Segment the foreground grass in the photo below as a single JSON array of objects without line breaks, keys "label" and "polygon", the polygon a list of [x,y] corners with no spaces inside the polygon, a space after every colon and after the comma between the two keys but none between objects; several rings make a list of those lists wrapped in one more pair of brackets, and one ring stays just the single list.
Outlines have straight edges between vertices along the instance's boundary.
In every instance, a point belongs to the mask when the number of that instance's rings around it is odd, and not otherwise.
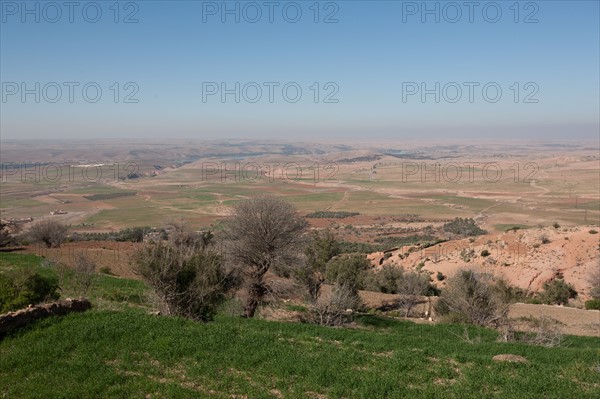
[{"label": "foreground grass", "polygon": [[[0,396],[26,398],[144,397],[185,398],[211,397],[218,398],[246,397],[251,398],[403,398],[475,398],[488,397],[511,398],[596,398],[600,393],[600,354],[598,338],[568,337],[567,347],[551,349],[515,344],[497,343],[493,331],[471,328],[469,334],[482,338],[478,344],[466,344],[460,337],[464,327],[444,325],[433,326],[370,318],[362,319],[363,329],[334,329],[303,324],[283,323],[222,317],[213,323],[203,324],[177,318],[151,316],[135,310],[119,311],[95,311],[44,320],[27,329],[16,332],[0,341]],[[528,363],[494,363],[491,357],[502,353],[518,354],[528,358]]]}]

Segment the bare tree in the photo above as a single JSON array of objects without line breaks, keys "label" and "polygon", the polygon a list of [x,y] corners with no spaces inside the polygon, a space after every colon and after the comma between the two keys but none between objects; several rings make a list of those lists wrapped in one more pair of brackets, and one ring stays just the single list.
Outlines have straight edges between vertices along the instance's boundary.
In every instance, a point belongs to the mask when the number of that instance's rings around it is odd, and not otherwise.
[{"label": "bare tree", "polygon": [[410,272],[406,273],[403,273],[398,280],[398,284],[397,293],[401,295],[400,299],[398,301],[401,307],[406,308],[406,312],[405,317],[409,317],[410,313],[414,306],[423,301],[422,297],[426,295],[430,288],[430,282],[429,275],[425,273]]},{"label": "bare tree", "polygon": [[272,197],[262,196],[240,202],[235,208],[233,215],[226,220],[223,231],[224,249],[228,257],[228,261],[240,268],[246,280],[248,287],[248,297],[244,312],[245,317],[253,317],[263,297],[268,290],[264,281],[264,276],[270,268],[278,264],[288,266],[297,265],[300,259],[304,234],[307,228],[307,222],[296,214],[294,207],[286,201]]},{"label": "bare tree", "polygon": [[78,253],[75,257],[74,265],[76,273],[75,278],[76,288],[79,294],[85,296],[88,292],[94,282],[95,277],[96,263],[92,260],[84,253]]},{"label": "bare tree", "polygon": [[32,241],[37,242],[43,242],[48,248],[55,247],[60,247],[66,238],[67,236],[67,227],[56,221],[52,220],[43,220],[34,224],[29,231],[29,235]]},{"label": "bare tree", "polygon": [[327,263],[340,252],[338,243],[333,233],[328,229],[322,231],[314,230],[311,234],[304,252],[305,256],[305,262],[296,270],[295,277],[300,283],[306,287],[310,298],[313,303],[317,301],[320,292],[321,286],[325,280]]}]

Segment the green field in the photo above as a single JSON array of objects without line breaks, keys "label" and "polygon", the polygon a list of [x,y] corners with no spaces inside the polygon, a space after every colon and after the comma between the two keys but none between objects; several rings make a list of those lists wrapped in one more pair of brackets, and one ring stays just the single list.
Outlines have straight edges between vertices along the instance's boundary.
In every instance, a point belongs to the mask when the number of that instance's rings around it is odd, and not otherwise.
[{"label": "green field", "polygon": [[[600,339],[568,336],[561,347],[551,349],[523,344],[498,342],[496,332],[481,328],[442,324],[424,325],[366,314],[359,316],[353,328],[331,328],[299,323],[287,323],[234,317],[225,311],[213,322],[204,324],[179,318],[148,315],[144,283],[102,275],[94,284],[91,294],[94,310],[59,318],[45,319],[0,339],[0,397],[15,398],[233,398],[592,398],[600,396]],[[8,272],[23,268],[32,268],[52,276],[55,270],[40,267],[41,258],[31,255],[0,253],[0,272]],[[514,354],[526,357],[527,363],[499,363],[491,360],[496,354]]]}]

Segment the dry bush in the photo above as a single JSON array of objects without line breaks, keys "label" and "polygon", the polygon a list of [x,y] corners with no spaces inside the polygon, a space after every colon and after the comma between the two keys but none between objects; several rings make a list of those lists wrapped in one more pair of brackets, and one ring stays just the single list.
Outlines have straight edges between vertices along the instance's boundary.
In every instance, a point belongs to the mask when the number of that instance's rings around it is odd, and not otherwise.
[{"label": "dry bush", "polygon": [[323,298],[314,304],[304,317],[304,321],[314,324],[330,326],[342,326],[352,321],[353,317],[353,313],[360,305],[360,300],[355,289],[347,285],[339,284],[333,286],[331,294],[327,298]]},{"label": "dry bush", "polygon": [[398,281],[398,286],[397,293],[401,296],[398,301],[400,307],[406,309],[405,317],[409,317],[412,309],[416,305],[423,302],[423,296],[427,295],[430,289],[430,279],[427,273],[408,272],[402,274]]},{"label": "dry bush", "polygon": [[516,320],[509,320],[497,329],[500,333],[499,340],[505,342],[521,342],[533,345],[541,346],[550,348],[560,346],[564,340],[564,334],[562,330],[562,323],[548,316],[543,316],[539,318],[523,318]]},{"label": "dry bush", "polygon": [[74,265],[75,273],[74,277],[74,281],[75,289],[78,295],[83,296],[87,295],[94,282],[96,275],[95,271],[96,269],[96,263],[88,257],[83,253],[79,253],[75,256]]},{"label": "dry bush", "polygon": [[588,280],[591,285],[590,294],[594,299],[600,299],[600,268],[595,268],[590,274]]},{"label": "dry bush", "polygon": [[60,247],[67,237],[67,227],[56,221],[52,220],[43,220],[34,224],[29,231],[29,236],[32,242],[43,242],[48,248],[55,247]]},{"label": "dry bush", "polygon": [[466,323],[489,327],[496,327],[505,323],[507,319],[509,304],[498,293],[494,286],[494,280],[492,276],[488,274],[479,273],[469,270],[461,270],[454,276],[448,279],[446,287],[441,292],[440,299],[436,305],[436,312],[443,316],[445,315]]},{"label": "dry bush", "polygon": [[236,286],[237,281],[235,272],[226,270],[220,255],[209,249],[200,250],[193,246],[177,245],[171,242],[147,243],[132,256],[133,268],[153,289],[163,306],[164,312],[168,315],[176,315],[202,321],[207,321],[213,318],[218,308],[226,300],[226,293]]}]

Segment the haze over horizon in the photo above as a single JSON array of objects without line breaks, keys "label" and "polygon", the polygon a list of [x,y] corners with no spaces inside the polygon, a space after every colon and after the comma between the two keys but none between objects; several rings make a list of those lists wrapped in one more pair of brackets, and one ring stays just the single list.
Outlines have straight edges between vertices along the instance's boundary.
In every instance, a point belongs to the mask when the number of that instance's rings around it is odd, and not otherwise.
[{"label": "haze over horizon", "polygon": [[475,2],[479,5],[471,10],[461,2],[427,2],[429,9],[422,9],[424,2],[362,1],[323,1],[273,2],[273,9],[260,2],[225,2],[155,1],[121,2],[81,2],[71,11],[59,1],[54,9],[43,2],[14,2],[1,0],[0,65],[2,87],[0,139],[221,139],[231,137],[246,139],[429,139],[442,138],[597,139],[600,128],[600,50],[599,5],[598,1]]}]

